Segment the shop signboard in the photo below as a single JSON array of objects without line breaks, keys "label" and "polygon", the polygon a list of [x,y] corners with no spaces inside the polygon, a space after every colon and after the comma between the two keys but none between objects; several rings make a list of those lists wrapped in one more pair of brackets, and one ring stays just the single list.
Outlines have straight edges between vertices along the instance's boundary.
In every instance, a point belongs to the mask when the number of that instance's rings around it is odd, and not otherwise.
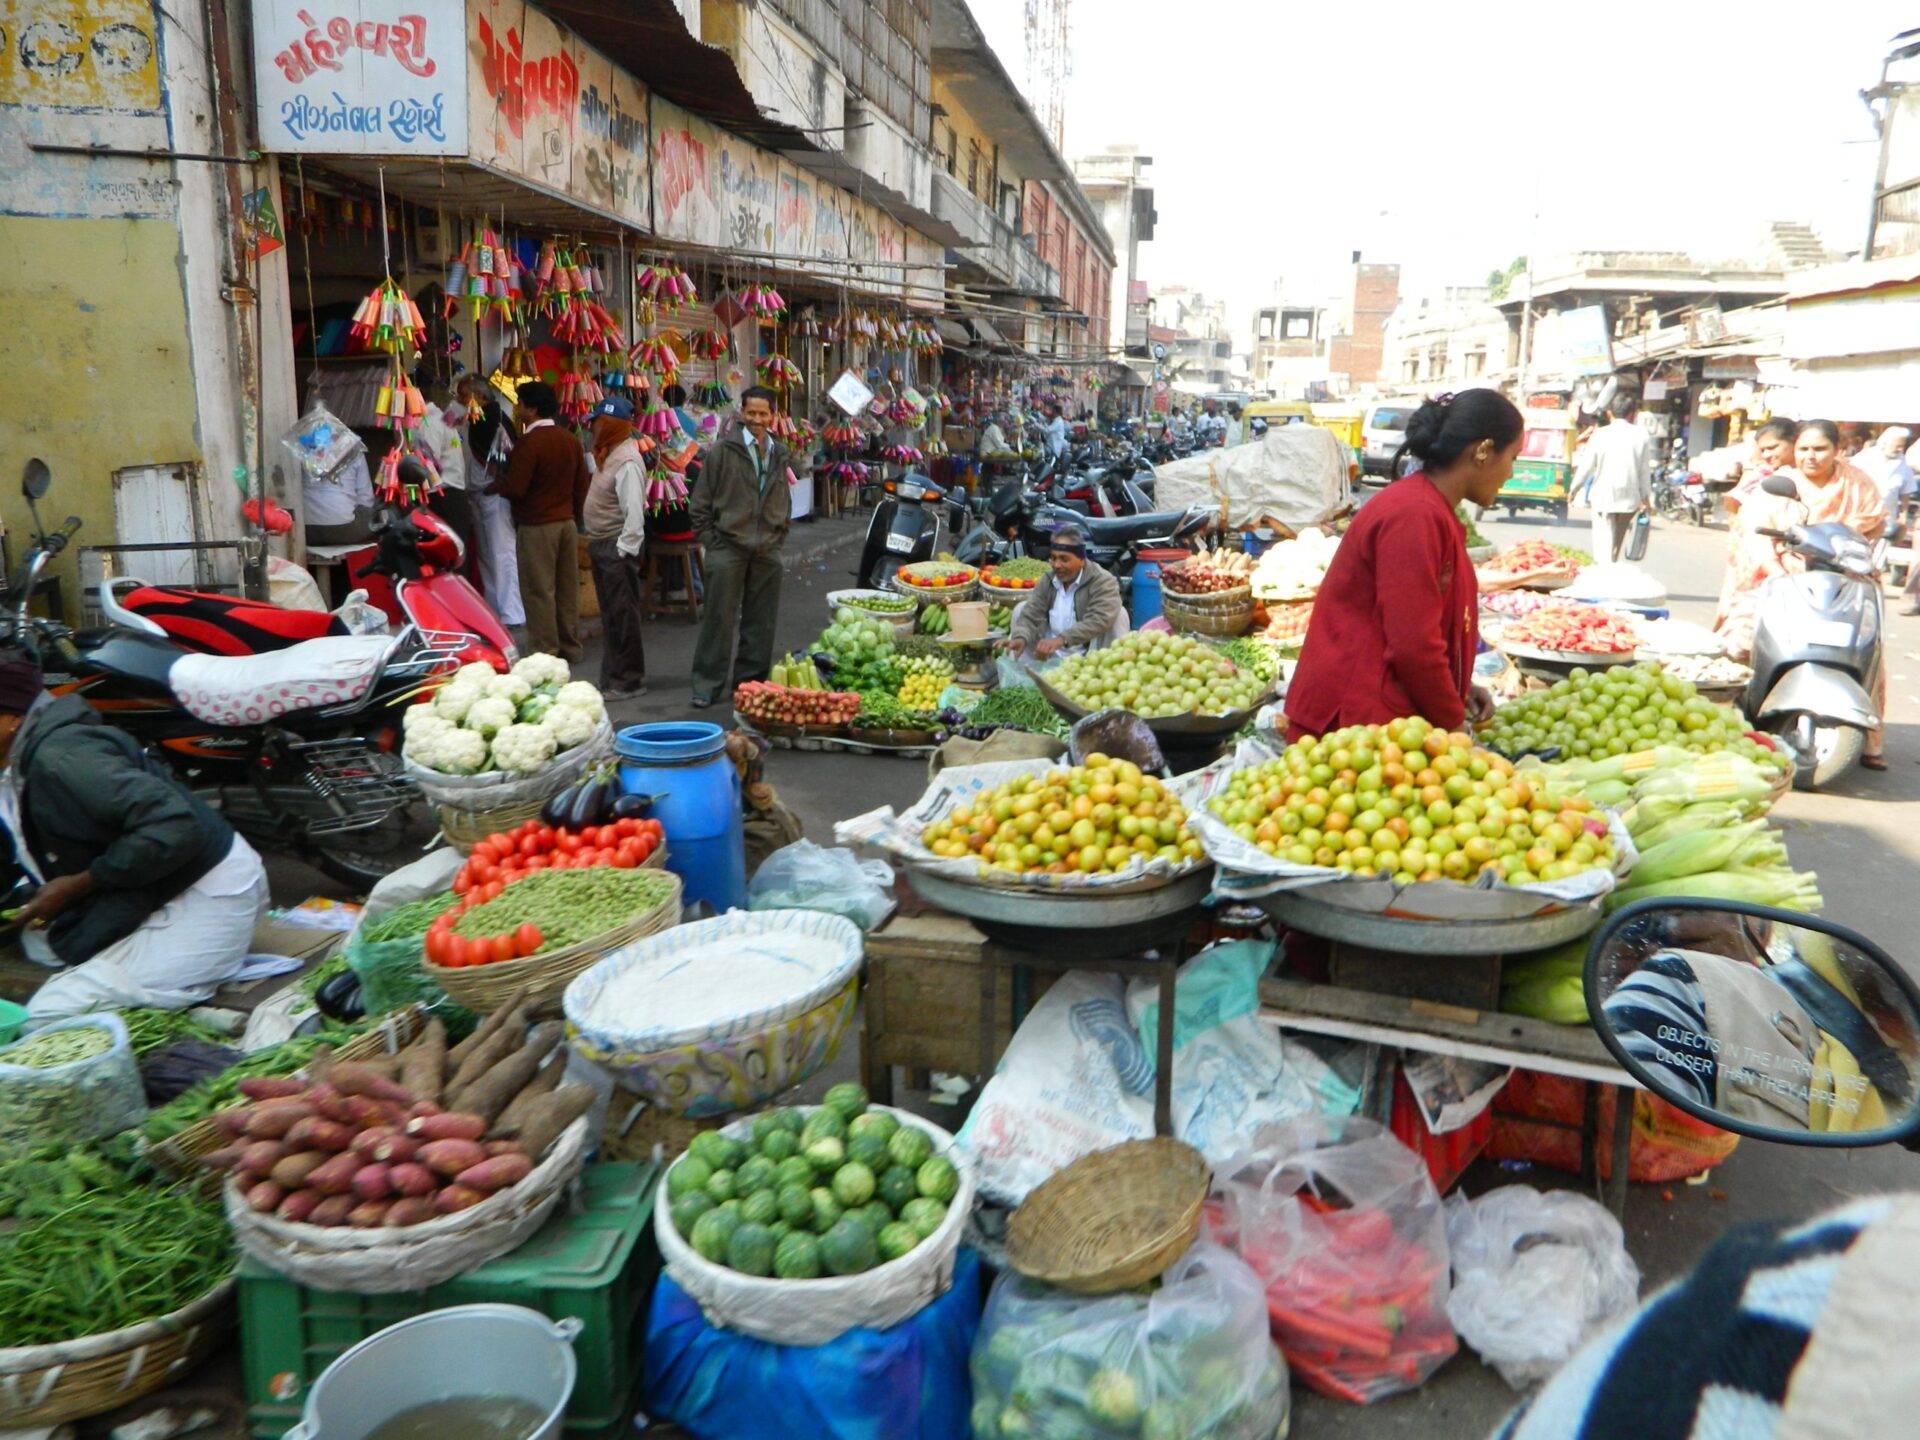
[{"label": "shop signboard", "polygon": [[780,255],[813,258],[818,256],[815,213],[816,184],[811,176],[791,165],[783,163],[780,168],[776,209],[774,250]]},{"label": "shop signboard", "polygon": [[467,89],[464,0],[413,0],[405,7],[362,0],[256,0],[252,11],[257,130],[268,152],[355,155],[461,155],[467,150]]},{"label": "shop signboard", "polygon": [[655,231],[662,238],[718,248],[729,244],[718,192],[720,133],[708,122],[656,97],[653,108],[652,155],[651,177]]}]

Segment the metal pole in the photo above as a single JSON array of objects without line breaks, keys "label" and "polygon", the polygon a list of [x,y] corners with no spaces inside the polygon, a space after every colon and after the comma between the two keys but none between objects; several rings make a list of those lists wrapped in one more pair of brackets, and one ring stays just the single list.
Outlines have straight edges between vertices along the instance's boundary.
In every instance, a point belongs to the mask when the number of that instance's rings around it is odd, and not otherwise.
[{"label": "metal pole", "polygon": [[1527,288],[1522,320],[1520,368],[1521,372],[1520,399],[1523,405],[1531,387],[1531,347],[1532,343],[1535,253],[1537,249],[1538,215],[1536,211],[1530,231],[1526,276]]},{"label": "metal pole", "polygon": [[1875,92],[1881,97],[1885,112],[1875,115],[1879,141],[1876,175],[1870,202],[1870,212],[1862,259],[1869,262],[1873,259],[1882,193],[1886,185],[1891,133],[1893,129],[1901,87],[1888,86],[1888,77],[1893,59],[1891,55],[1883,59],[1881,78]]}]

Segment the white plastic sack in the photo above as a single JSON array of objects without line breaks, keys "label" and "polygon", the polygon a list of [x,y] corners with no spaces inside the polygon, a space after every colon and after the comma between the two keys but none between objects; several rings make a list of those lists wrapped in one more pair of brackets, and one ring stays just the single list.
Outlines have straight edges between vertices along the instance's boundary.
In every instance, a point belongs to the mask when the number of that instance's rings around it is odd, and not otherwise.
[{"label": "white plastic sack", "polygon": [[14,1042],[14,1046],[71,1030],[96,1029],[108,1033],[110,1046],[100,1053],[47,1068],[8,1063],[8,1049],[0,1049],[0,1145],[75,1144],[128,1129],[142,1120],[148,1109],[126,1027],[117,1013],[97,1012],[55,1021]]},{"label": "white plastic sack", "polygon": [[318,611],[326,609],[323,597],[316,581],[308,570],[283,557],[269,554],[267,562],[268,598],[272,604],[284,609]]},{"label": "white plastic sack", "polygon": [[1516,1389],[1550,1376],[1599,1328],[1636,1305],[1640,1275],[1624,1246],[1621,1226],[1607,1210],[1588,1197],[1571,1191],[1540,1192],[1523,1185],[1508,1185],[1469,1201],[1457,1192],[1446,1201],[1447,1234],[1455,1278],[1446,1311],[1457,1332]]},{"label": "white plastic sack", "polygon": [[813,910],[838,915],[869,931],[881,923],[895,910],[893,869],[883,860],[861,862],[851,850],[822,847],[804,839],[777,850],[762,861],[747,889],[749,911],[790,909]]},{"label": "white plastic sack", "polygon": [[1191,505],[1218,506],[1227,529],[1248,528],[1266,520],[1277,521],[1295,532],[1327,522],[1352,507],[1349,472],[1353,452],[1328,430],[1303,424],[1272,427],[1263,440],[1225,449],[1208,449],[1155,468],[1155,496],[1158,509],[1181,509]]}]

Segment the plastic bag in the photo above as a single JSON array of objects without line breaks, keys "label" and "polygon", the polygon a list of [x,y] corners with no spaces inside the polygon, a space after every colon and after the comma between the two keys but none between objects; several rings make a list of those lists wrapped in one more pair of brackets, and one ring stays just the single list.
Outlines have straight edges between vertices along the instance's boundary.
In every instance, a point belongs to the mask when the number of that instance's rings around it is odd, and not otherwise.
[{"label": "plastic bag", "polygon": [[[128,1033],[120,1016],[111,1012],[96,1012],[51,1022],[0,1051],[0,1147],[50,1143],[75,1144],[125,1130],[141,1122],[148,1108]],[[106,1031],[110,1041],[105,1051],[46,1068],[9,1062],[9,1056],[50,1035],[86,1029]]]},{"label": "plastic bag", "polygon": [[1457,1194],[1446,1202],[1447,1231],[1455,1279],[1446,1312],[1461,1337],[1517,1389],[1552,1375],[1600,1326],[1631,1309],[1637,1302],[1640,1273],[1625,1249],[1621,1224],[1592,1198],[1570,1191],[1541,1192],[1510,1184],[1470,1201]]},{"label": "plastic bag", "polygon": [[883,861],[860,861],[850,849],[822,847],[804,839],[775,851],[760,864],[748,887],[748,910],[805,909],[840,915],[868,931],[884,921],[895,909],[893,870]]},{"label": "plastic bag", "polygon": [[1248,1149],[1217,1170],[1205,1222],[1214,1237],[1237,1252],[1263,1281],[1272,1330],[1294,1372],[1318,1392],[1363,1405],[1421,1384],[1458,1350],[1448,1317],[1449,1255],[1444,1212],[1426,1167],[1417,1155],[1374,1121],[1355,1118],[1311,1117],[1257,1130]]},{"label": "plastic bag", "polygon": [[424,935],[394,941],[367,942],[362,937],[367,924],[401,907],[449,889],[464,859],[450,847],[442,847],[384,877],[369,894],[359,921],[342,951],[348,966],[360,977],[366,1014],[373,1017],[415,1003],[437,1008],[452,1023],[467,1013],[455,1007],[423,967]]},{"label": "plastic bag", "polygon": [[1260,1282],[1247,1267],[1227,1251],[1202,1240],[1173,1264],[1153,1293],[1088,1296],[1058,1290],[1008,1270],[993,1287],[971,1360],[974,1437],[1073,1436],[1101,1440],[1130,1436],[1218,1440],[1268,1440],[1285,1433],[1290,1407],[1286,1366],[1267,1334]]},{"label": "plastic bag", "polygon": [[356,433],[322,404],[316,402],[281,439],[280,443],[299,466],[304,477],[309,480],[323,480],[333,475],[357,454],[365,451],[365,444]]},{"label": "plastic bag", "polygon": [[672,1420],[697,1435],[747,1440],[967,1440],[967,1362],[980,1318],[979,1262],[973,1251],[962,1249],[956,1256],[952,1288],[909,1320],[885,1330],[854,1329],[819,1347],[782,1346],[715,1327],[669,1274],[662,1273],[655,1284],[645,1340],[645,1391],[652,1416]]}]

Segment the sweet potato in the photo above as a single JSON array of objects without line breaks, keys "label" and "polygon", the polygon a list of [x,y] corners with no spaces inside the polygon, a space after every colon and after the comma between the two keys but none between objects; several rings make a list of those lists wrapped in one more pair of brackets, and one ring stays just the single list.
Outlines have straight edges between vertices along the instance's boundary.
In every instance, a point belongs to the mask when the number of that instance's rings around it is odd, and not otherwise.
[{"label": "sweet potato", "polygon": [[409,1135],[423,1142],[454,1139],[465,1140],[479,1140],[486,1132],[486,1121],[477,1115],[452,1112],[443,1112],[435,1115],[418,1117],[408,1120],[406,1131]]},{"label": "sweet potato", "polygon": [[404,1120],[404,1110],[391,1102],[358,1095],[342,1097],[338,1107],[349,1117],[347,1122],[357,1130],[382,1127],[400,1128]]},{"label": "sweet potato", "polygon": [[304,1187],[309,1176],[332,1157],[327,1151],[310,1150],[287,1155],[270,1169],[269,1178],[287,1190],[295,1190]]},{"label": "sweet potato", "polygon": [[362,1165],[361,1159],[350,1152],[342,1152],[331,1157],[326,1163],[312,1171],[306,1178],[306,1186],[326,1195],[344,1194],[350,1191],[354,1177]]},{"label": "sweet potato", "polygon": [[277,1209],[285,1197],[285,1189],[271,1180],[266,1180],[255,1185],[246,1192],[245,1201],[249,1208],[258,1213],[269,1213]]},{"label": "sweet potato", "polygon": [[436,1016],[430,1019],[420,1035],[400,1055],[399,1084],[418,1100],[438,1102],[442,1089],[446,1056],[446,1033],[443,1021]]},{"label": "sweet potato", "polygon": [[466,1039],[452,1046],[446,1057],[446,1072],[449,1077],[456,1075],[470,1054],[488,1041],[514,1011],[524,1004],[530,990],[530,985],[524,985],[485,1018]]},{"label": "sweet potato", "polygon": [[433,1200],[425,1196],[407,1196],[392,1202],[386,1213],[385,1225],[397,1227],[410,1226],[434,1218],[436,1213]]},{"label": "sweet potato", "polygon": [[417,1159],[436,1174],[451,1177],[487,1158],[483,1147],[474,1141],[452,1139],[435,1141],[422,1146]]},{"label": "sweet potato", "polygon": [[316,1046],[304,1069],[309,1079],[315,1082],[324,1082],[328,1073],[335,1062],[335,1049],[330,1043],[322,1043]]},{"label": "sweet potato", "polygon": [[442,1113],[443,1106],[435,1102],[417,1101],[413,1106],[409,1107],[406,1118],[410,1120],[425,1117]]},{"label": "sweet potato", "polygon": [[348,1214],[348,1224],[354,1228],[374,1229],[382,1227],[386,1222],[386,1215],[391,1203],[385,1199],[359,1202]]},{"label": "sweet potato", "polygon": [[373,1151],[384,1141],[402,1133],[398,1128],[388,1125],[381,1125],[363,1130],[353,1136],[351,1144],[347,1147],[354,1153],[370,1160],[378,1158]]},{"label": "sweet potato", "polygon": [[246,1146],[239,1160],[240,1168],[265,1174],[290,1152],[285,1144],[277,1140],[256,1140]]},{"label": "sweet potato", "polygon": [[346,1098],[329,1083],[323,1082],[309,1089],[305,1098],[315,1111],[326,1118],[349,1124],[353,1123],[353,1115],[346,1103]]},{"label": "sweet potato", "polygon": [[348,1216],[361,1201],[349,1191],[324,1197],[309,1214],[307,1222],[318,1226],[337,1227],[345,1224]]},{"label": "sweet potato", "polygon": [[232,1172],[233,1183],[238,1191],[243,1195],[268,1177],[264,1173],[240,1168]]},{"label": "sweet potato", "polygon": [[483,1192],[455,1184],[442,1189],[434,1199],[434,1208],[439,1215],[453,1214],[478,1204],[489,1197]]},{"label": "sweet potato", "polygon": [[442,1103],[454,1107],[461,1091],[512,1053],[520,1044],[526,1029],[525,1007],[517,1007],[483,1043],[469,1052],[459,1067],[443,1086]]},{"label": "sweet potato", "polygon": [[525,1153],[523,1147],[515,1140],[501,1138],[484,1141],[483,1146],[489,1158],[505,1155],[520,1155]]},{"label": "sweet potato", "polygon": [[355,1174],[352,1181],[352,1192],[361,1199],[368,1201],[389,1199],[393,1193],[388,1166],[376,1162],[362,1167]]},{"label": "sweet potato", "polygon": [[393,1164],[411,1162],[418,1153],[419,1142],[410,1137],[397,1133],[380,1141],[372,1150],[369,1158],[382,1163]]},{"label": "sweet potato", "polygon": [[388,1177],[391,1188],[398,1194],[404,1197],[430,1196],[440,1185],[440,1179],[424,1165],[410,1162],[392,1164],[388,1169]]},{"label": "sweet potato", "polygon": [[556,1021],[537,1026],[527,1036],[526,1043],[449,1098],[462,1111],[479,1115],[490,1125],[536,1074],[546,1057],[564,1037],[564,1023]]},{"label": "sweet potato", "polygon": [[527,1154],[538,1161],[569,1126],[586,1114],[593,1104],[594,1094],[592,1087],[582,1084],[566,1085],[534,1102],[523,1115],[516,1138]]},{"label": "sweet potato", "polygon": [[355,1138],[355,1132],[351,1127],[315,1114],[299,1121],[286,1133],[285,1142],[292,1150],[314,1149],[335,1153],[349,1149]]},{"label": "sweet potato", "polygon": [[489,1134],[499,1138],[507,1138],[516,1133],[520,1118],[535,1101],[557,1089],[565,1076],[566,1060],[563,1054],[549,1059],[514,1097],[494,1122]]},{"label": "sweet potato", "polygon": [[344,1095],[369,1097],[374,1099],[391,1101],[406,1106],[413,1104],[416,1098],[403,1089],[371,1062],[342,1062],[336,1064],[329,1073],[329,1082]]},{"label": "sweet potato", "polygon": [[298,1122],[314,1114],[314,1107],[303,1099],[280,1099],[255,1103],[245,1122],[244,1133],[251,1139],[281,1139]]},{"label": "sweet potato", "polygon": [[274,1213],[278,1219],[299,1223],[307,1222],[313,1212],[326,1198],[313,1191],[302,1189],[287,1194]]},{"label": "sweet potato", "polygon": [[243,1135],[245,1125],[251,1113],[252,1105],[240,1105],[217,1111],[208,1117],[213,1126],[223,1135],[232,1138],[237,1138]]},{"label": "sweet potato", "polygon": [[241,1166],[242,1158],[249,1147],[248,1142],[234,1142],[200,1157],[200,1164],[211,1169],[224,1171],[234,1169]]},{"label": "sweet potato", "polygon": [[263,1076],[241,1079],[236,1084],[237,1092],[251,1101],[302,1096],[308,1087],[306,1082],[290,1077],[273,1077]]},{"label": "sweet potato", "polygon": [[522,1153],[492,1157],[459,1173],[455,1184],[490,1193],[517,1183],[531,1173],[534,1163]]}]

